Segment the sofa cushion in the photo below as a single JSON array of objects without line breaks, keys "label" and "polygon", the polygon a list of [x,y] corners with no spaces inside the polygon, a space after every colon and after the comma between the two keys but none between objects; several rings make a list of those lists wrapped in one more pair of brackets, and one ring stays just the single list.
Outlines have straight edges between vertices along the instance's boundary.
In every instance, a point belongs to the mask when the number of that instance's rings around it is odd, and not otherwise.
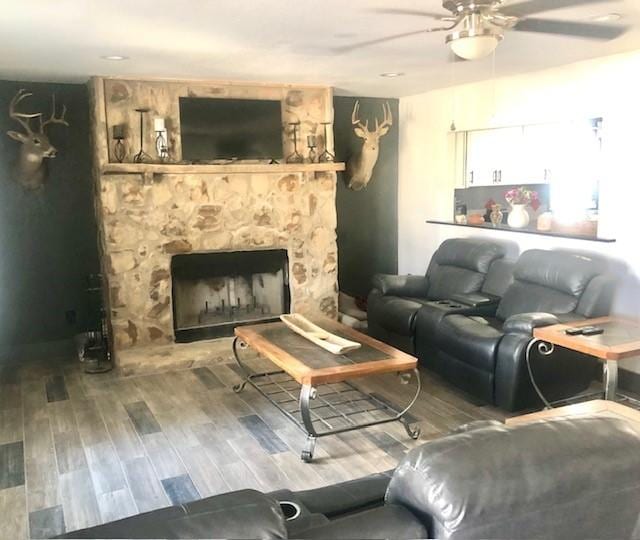
[{"label": "sofa cushion", "polygon": [[392,296],[383,296],[376,299],[374,308],[376,315],[377,324],[388,331],[405,336],[412,336],[415,326],[415,321],[416,313],[429,301],[416,298],[404,298]]},{"label": "sofa cushion", "polygon": [[433,257],[433,261],[440,266],[453,266],[484,274],[488,272],[493,261],[504,256],[504,248],[495,242],[476,238],[457,238],[445,240],[439,247]]},{"label": "sofa cushion", "polygon": [[514,270],[514,276],[516,280],[528,282],[550,288],[578,298],[584,291],[591,280],[602,271],[600,262],[588,257],[574,253],[559,251],[537,250],[530,250],[523,253],[518,260]]},{"label": "sofa cushion", "polygon": [[520,281],[516,281],[507,291],[503,297],[498,307],[497,316],[502,319],[505,320],[516,314],[534,312],[543,312],[553,314],[562,314],[574,312],[578,304],[578,298],[554,289],[539,285]]},{"label": "sofa cushion", "polygon": [[429,533],[424,524],[420,521],[407,509],[398,505],[389,504],[378,508],[353,514],[349,516],[332,521],[328,524],[298,533],[296,538],[311,539],[326,539],[335,538],[343,540],[356,540],[365,539],[369,540],[388,539],[408,540],[418,538],[430,538]]},{"label": "sofa cushion", "polygon": [[483,293],[489,294],[498,297],[502,297],[508,288],[514,281],[515,260],[497,259],[491,264],[489,271],[486,275],[484,283],[481,289]]},{"label": "sofa cushion", "polygon": [[429,299],[438,300],[449,299],[453,295],[457,293],[472,293],[480,291],[484,280],[484,274],[470,270],[453,266],[438,266],[432,268],[429,277],[429,285],[427,295]]},{"label": "sofa cushion", "polygon": [[394,472],[386,497],[387,503],[403,505],[423,520],[432,524],[431,537],[445,539],[496,538],[637,538],[639,533],[640,485],[638,481],[640,434],[626,421],[602,416],[536,422],[518,426],[490,426],[431,441],[410,451]]},{"label": "sofa cushion", "polygon": [[554,314],[572,313],[577,307],[581,297],[590,283],[602,270],[601,262],[582,255],[561,251],[529,250],[522,254],[515,265],[514,274],[515,281],[505,293],[498,309],[498,316],[503,319],[519,313],[530,312],[546,312]]},{"label": "sofa cushion", "polygon": [[434,336],[436,344],[442,351],[482,370],[493,372],[494,368],[497,349],[503,334],[500,328],[502,323],[495,318],[485,317],[472,317],[454,314],[445,316],[441,321]]},{"label": "sofa cushion", "polygon": [[427,274],[429,279],[427,297],[434,300],[449,299],[453,294],[478,292],[482,287],[487,273],[493,261],[504,256],[504,249],[499,245],[493,242],[474,239],[449,239],[442,243],[432,258]]},{"label": "sofa cushion", "polygon": [[372,284],[374,288],[379,290],[384,295],[397,296],[426,297],[428,286],[428,280],[427,276],[401,275],[377,274],[372,277]]}]

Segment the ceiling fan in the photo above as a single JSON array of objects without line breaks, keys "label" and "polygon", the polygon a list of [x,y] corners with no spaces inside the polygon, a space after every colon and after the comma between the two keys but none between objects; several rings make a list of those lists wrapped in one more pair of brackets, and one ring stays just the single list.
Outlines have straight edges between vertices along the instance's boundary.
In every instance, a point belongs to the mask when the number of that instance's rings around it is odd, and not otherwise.
[{"label": "ceiling fan", "polygon": [[593,22],[583,22],[531,17],[536,14],[557,9],[603,2],[603,0],[525,0],[515,3],[505,4],[503,0],[443,0],[442,6],[452,14],[442,14],[410,9],[380,9],[376,12],[394,15],[408,15],[431,18],[448,24],[444,26],[423,29],[363,42],[339,48],[342,52],[418,34],[444,31],[448,33],[445,40],[457,57],[467,60],[480,59],[492,53],[504,36],[504,32],[508,30],[559,35],[599,40],[612,40],[626,32],[627,27]]}]

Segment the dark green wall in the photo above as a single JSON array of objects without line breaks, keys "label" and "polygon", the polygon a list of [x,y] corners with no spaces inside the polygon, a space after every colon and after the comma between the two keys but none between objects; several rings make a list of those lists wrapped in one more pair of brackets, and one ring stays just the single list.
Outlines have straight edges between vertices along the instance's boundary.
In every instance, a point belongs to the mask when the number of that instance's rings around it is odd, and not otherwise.
[{"label": "dark green wall", "polygon": [[362,120],[369,119],[369,127],[374,128],[376,115],[382,121],[382,103],[389,101],[393,117],[393,127],[380,141],[379,159],[374,169],[372,178],[366,188],[360,191],[349,190],[345,184],[346,173],[339,173],[337,194],[339,275],[340,289],[350,295],[364,297],[369,293],[371,277],[376,273],[397,273],[397,236],[398,144],[399,140],[398,117],[398,99],[334,97],[334,125],[336,156],[338,161],[345,161],[360,148],[363,141],[354,135],[351,120],[352,112],[356,99],[360,99],[360,116]]},{"label": "dark green wall", "polygon": [[[83,85],[33,83],[0,81],[0,345],[14,345],[66,339],[95,323],[95,307],[91,305],[85,292],[87,275],[99,271],[92,189],[87,88]],[[12,168],[21,144],[6,136],[7,130],[21,130],[20,126],[8,116],[9,101],[21,87],[35,94],[21,103],[20,110],[50,114],[51,94],[55,92],[58,105],[66,104],[69,127],[50,125],[47,130],[51,140],[58,150],[58,156],[48,161],[48,176],[46,185],[40,193],[26,192],[14,179]]]}]

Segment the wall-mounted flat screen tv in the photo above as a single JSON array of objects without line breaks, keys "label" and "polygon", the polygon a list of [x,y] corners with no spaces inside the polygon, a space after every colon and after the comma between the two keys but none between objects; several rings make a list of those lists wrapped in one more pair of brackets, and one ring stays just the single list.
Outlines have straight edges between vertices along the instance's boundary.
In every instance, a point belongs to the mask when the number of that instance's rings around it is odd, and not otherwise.
[{"label": "wall-mounted flat screen tv", "polygon": [[180,97],[179,101],[182,154],[183,160],[196,162],[223,159],[279,159],[283,158],[281,102],[273,100],[264,100]]}]

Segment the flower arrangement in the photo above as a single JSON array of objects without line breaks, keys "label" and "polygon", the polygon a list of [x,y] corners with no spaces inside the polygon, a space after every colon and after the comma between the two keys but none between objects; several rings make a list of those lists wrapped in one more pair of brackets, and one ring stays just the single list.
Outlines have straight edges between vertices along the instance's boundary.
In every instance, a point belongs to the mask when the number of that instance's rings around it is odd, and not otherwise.
[{"label": "flower arrangement", "polygon": [[529,190],[523,187],[517,187],[506,192],[504,196],[507,202],[511,205],[530,205],[535,211],[540,205],[539,196],[537,192],[532,190]]}]

